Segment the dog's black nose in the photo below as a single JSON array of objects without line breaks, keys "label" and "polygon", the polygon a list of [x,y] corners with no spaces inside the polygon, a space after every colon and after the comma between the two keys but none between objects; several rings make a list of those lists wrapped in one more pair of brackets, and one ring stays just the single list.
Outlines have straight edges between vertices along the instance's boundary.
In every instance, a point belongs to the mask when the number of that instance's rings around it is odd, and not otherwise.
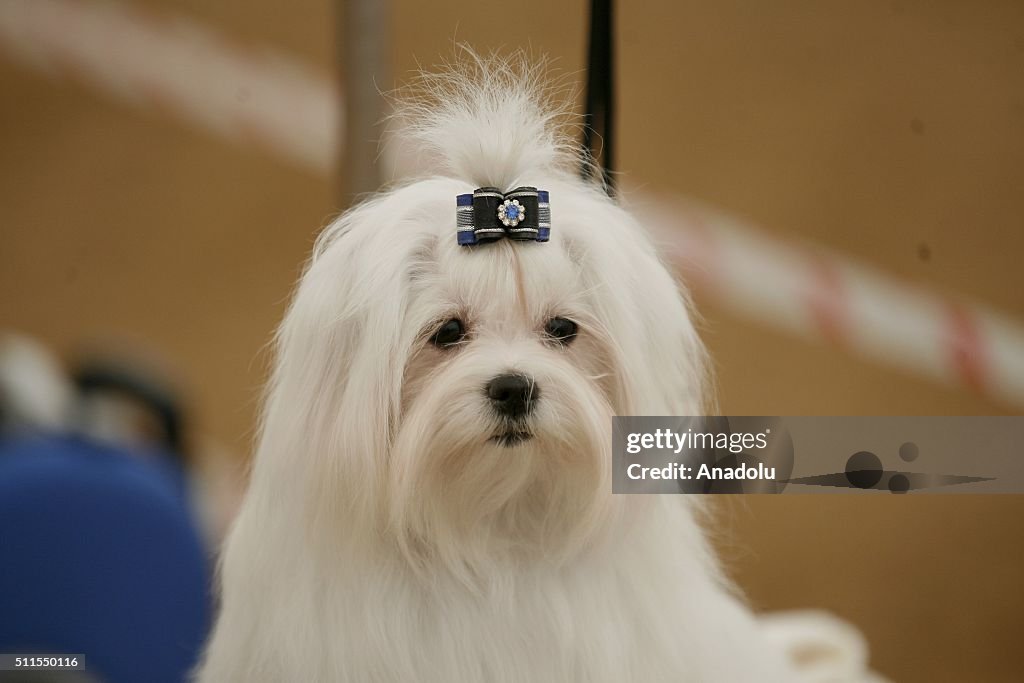
[{"label": "dog's black nose", "polygon": [[495,410],[503,416],[514,418],[522,417],[529,413],[539,395],[539,387],[526,376],[514,374],[503,374],[492,379],[488,384],[486,390]]}]

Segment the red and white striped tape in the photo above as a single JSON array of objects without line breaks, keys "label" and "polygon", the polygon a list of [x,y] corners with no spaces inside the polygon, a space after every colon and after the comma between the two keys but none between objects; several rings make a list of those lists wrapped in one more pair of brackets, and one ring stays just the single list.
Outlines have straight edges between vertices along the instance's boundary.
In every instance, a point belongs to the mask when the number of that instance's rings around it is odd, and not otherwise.
[{"label": "red and white striped tape", "polygon": [[[722,214],[669,200],[640,203],[634,208],[665,248],[665,253],[695,287],[715,297],[740,315],[804,336],[821,337],[847,351],[944,382],[974,389],[1011,405],[1024,406],[1024,327],[1005,316],[901,282],[847,259],[771,239],[762,232]],[[226,138],[257,145],[302,166],[324,174],[331,169],[341,143],[341,97],[329,80],[291,58],[241,50],[194,23],[177,20],[159,21],[118,4],[72,0],[3,0],[0,4],[0,45],[16,58],[56,76],[67,75],[97,86],[120,100],[161,108]]]},{"label": "red and white striped tape", "polygon": [[949,384],[964,386],[1011,405],[1024,406],[1024,327],[1006,316],[893,278],[852,260],[822,250],[777,240],[733,217],[675,199],[641,203],[633,208],[661,244],[670,261],[686,274],[691,286],[718,300],[742,316],[807,337],[822,338],[849,352]]},{"label": "red and white striped tape", "polygon": [[339,94],[330,81],[298,60],[274,52],[248,50],[232,45],[201,24],[179,18],[165,20],[124,4],[75,0],[1,0],[0,5],[0,46],[15,58],[57,77],[64,76],[90,84],[129,104],[154,107],[229,139],[256,145],[318,172],[329,172],[340,147],[341,113]]}]

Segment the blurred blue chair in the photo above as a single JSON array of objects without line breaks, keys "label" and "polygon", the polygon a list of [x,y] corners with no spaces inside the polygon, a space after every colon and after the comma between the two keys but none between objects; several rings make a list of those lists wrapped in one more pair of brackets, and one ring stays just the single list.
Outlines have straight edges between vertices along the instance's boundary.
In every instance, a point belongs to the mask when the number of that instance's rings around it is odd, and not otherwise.
[{"label": "blurred blue chair", "polygon": [[143,458],[78,437],[32,437],[0,440],[0,652],[84,653],[86,669],[105,683],[181,683],[196,662],[209,625],[211,606],[207,557],[185,501],[181,473],[173,459],[158,457]]}]

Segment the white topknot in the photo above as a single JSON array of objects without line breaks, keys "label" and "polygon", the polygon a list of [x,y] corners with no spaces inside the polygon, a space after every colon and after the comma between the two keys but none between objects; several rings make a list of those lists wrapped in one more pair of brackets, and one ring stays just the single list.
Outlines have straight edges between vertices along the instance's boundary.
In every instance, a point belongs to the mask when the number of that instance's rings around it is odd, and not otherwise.
[{"label": "white topknot", "polygon": [[458,179],[476,187],[493,186],[505,190],[524,184],[536,184],[536,176],[571,171],[581,158],[579,146],[571,136],[573,117],[571,102],[575,93],[557,80],[551,80],[546,62],[531,59],[521,50],[507,57],[492,55],[484,58],[463,45],[458,58],[435,73],[422,73],[411,86],[397,91],[391,129],[402,175],[414,177],[445,176]]}]

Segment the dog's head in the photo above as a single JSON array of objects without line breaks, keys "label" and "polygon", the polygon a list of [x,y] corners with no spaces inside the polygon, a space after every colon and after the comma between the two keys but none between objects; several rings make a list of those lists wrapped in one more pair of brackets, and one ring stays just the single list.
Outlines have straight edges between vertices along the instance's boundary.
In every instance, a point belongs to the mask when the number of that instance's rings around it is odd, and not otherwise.
[{"label": "dog's head", "polygon": [[[574,157],[551,129],[543,105],[517,71],[492,64],[474,79],[448,78],[434,104],[420,105],[413,143],[436,159],[439,174],[378,195],[342,216],[320,239],[280,333],[278,355],[254,482],[280,501],[291,495],[321,523],[334,524],[338,534],[391,539],[412,558],[432,558],[463,566],[542,551],[553,559],[572,552],[611,524],[616,512],[611,495],[611,417],[616,414],[696,414],[703,394],[702,352],[681,294],[643,232],[626,211],[575,174]],[[535,185],[550,191],[552,231],[549,243],[499,241],[468,247],[456,244],[455,196],[482,186],[510,187]]]}]

